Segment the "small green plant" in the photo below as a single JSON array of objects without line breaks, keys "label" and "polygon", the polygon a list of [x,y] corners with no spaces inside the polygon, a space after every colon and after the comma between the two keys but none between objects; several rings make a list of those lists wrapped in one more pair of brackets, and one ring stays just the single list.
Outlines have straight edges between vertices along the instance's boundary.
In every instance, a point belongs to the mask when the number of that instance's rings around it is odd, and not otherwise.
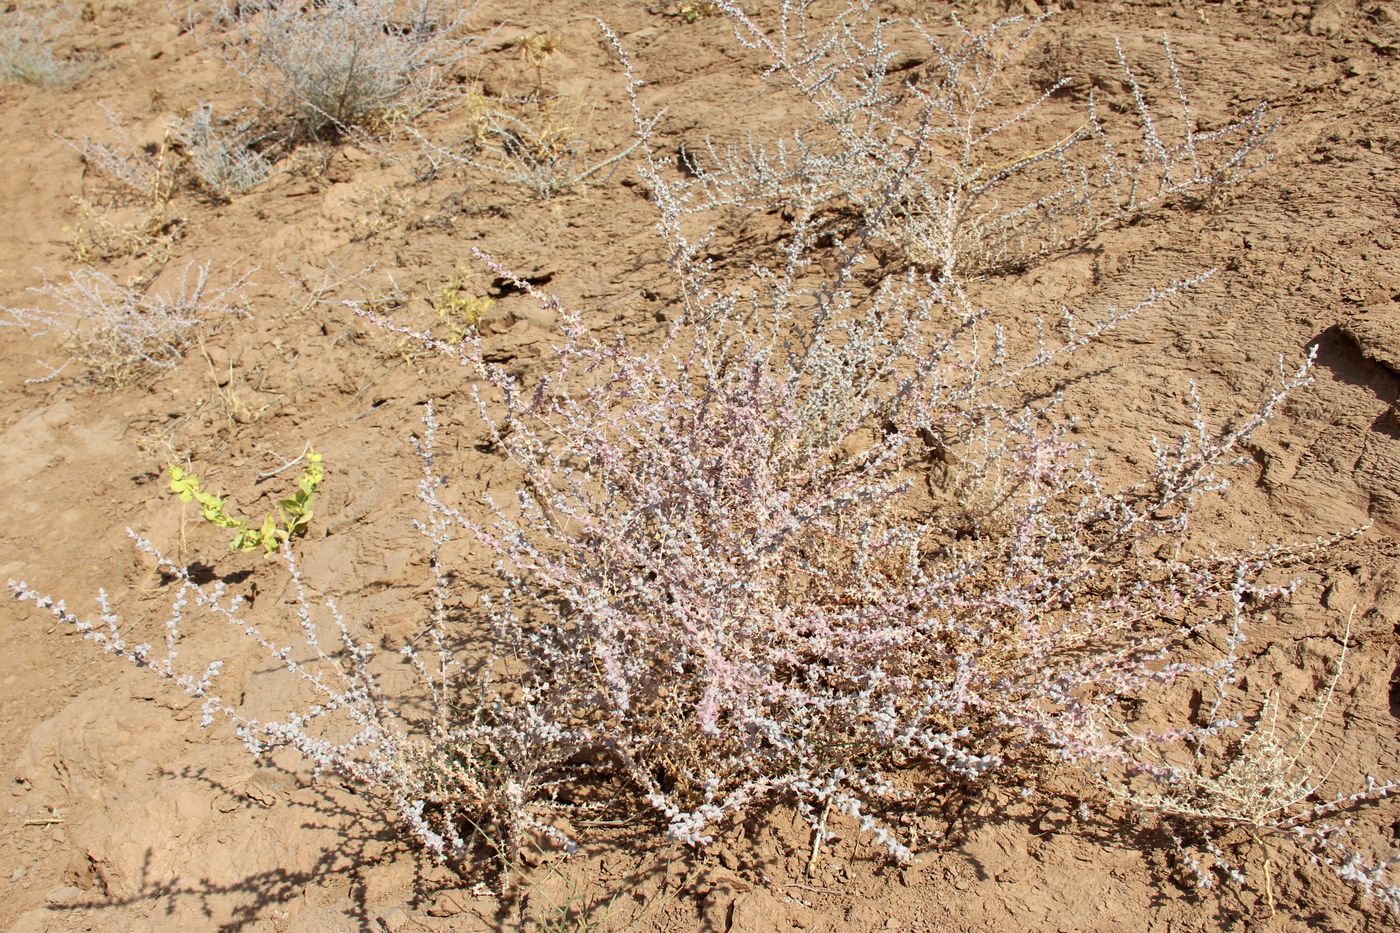
[{"label": "small green plant", "polygon": [[701,19],[717,15],[720,11],[718,4],[709,0],[689,0],[689,2],[682,2],[679,8],[679,15],[689,24],[693,24]]},{"label": "small green plant", "polygon": [[719,15],[723,12],[719,3],[714,0],[681,0],[677,3],[673,1],[660,6],[649,7],[649,12],[663,16],[682,19],[686,24],[693,24],[703,19]]},{"label": "small green plant", "polygon": [[173,464],[169,465],[170,488],[183,502],[196,501],[200,505],[202,519],[218,527],[237,531],[230,545],[233,550],[249,551],[261,548],[267,556],[276,553],[284,541],[305,535],[312,515],[312,503],[325,474],[320,453],[308,452],[303,472],[291,497],[279,500],[276,513],[267,514],[256,529],[247,520],[228,514],[225,508],[226,499],[204,491],[197,476]]},{"label": "small green plant", "polygon": [[449,339],[455,343],[461,342],[476,326],[495,304],[494,300],[488,297],[475,297],[465,290],[468,273],[465,269],[459,269],[450,280],[435,293],[430,300],[439,318],[448,331]]}]

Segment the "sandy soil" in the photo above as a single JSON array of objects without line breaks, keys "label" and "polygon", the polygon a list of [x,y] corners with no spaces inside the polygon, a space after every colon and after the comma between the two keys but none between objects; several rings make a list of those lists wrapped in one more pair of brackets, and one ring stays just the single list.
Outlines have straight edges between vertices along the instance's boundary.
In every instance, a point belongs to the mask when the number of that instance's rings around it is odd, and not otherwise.
[{"label": "sandy soil", "polygon": [[[122,116],[136,141],[159,146],[171,117],[203,99],[231,108],[248,101],[217,55],[155,0],[97,1],[64,41],[94,62],[90,76],[67,89],[0,85],[0,305],[28,304],[24,289],[76,267],[82,255],[113,275],[170,283],[189,259],[210,263],[219,283],[253,270],[247,316],[210,331],[175,370],[107,392],[60,379],[31,385],[37,356],[62,359],[52,342],[0,328],[0,578],[18,577],[85,608],[100,585],[147,632],[159,629],[162,587],[124,532],[130,526],[173,550],[180,538],[180,510],[159,476],[166,462],[183,458],[250,512],[268,507],[288,476],[257,479],[314,444],[330,472],[302,563],[313,591],[332,594],[388,644],[404,633],[427,586],[424,555],[410,526],[418,468],[407,439],[429,398],[441,406],[453,478],[464,498],[511,481],[502,463],[474,447],[483,432],[460,371],[364,325],[338,302],[385,295],[392,281],[410,300],[394,314],[419,327],[433,321],[425,299],[462,267],[479,293],[491,285],[468,251],[480,246],[584,310],[592,327],[641,336],[666,318],[669,288],[646,197],[627,168],[544,202],[520,187],[459,170],[424,179],[413,142],[399,132],[370,144],[304,149],[273,179],[223,205],[181,188],[163,208],[153,236],[104,249],[75,197],[112,224],[141,220],[149,205],[113,206],[66,140],[112,138],[103,106]],[[28,604],[0,602],[6,661],[0,668],[0,801],[0,924],[15,930],[1008,930],[1383,929],[1396,921],[1322,868],[1285,861],[1273,868],[1274,910],[1258,892],[1197,894],[1182,885],[1161,842],[1074,823],[1064,808],[975,801],[906,867],[887,865],[860,835],[847,831],[808,876],[806,831],[788,811],[736,830],[703,853],[661,844],[650,822],[586,828],[580,854],[537,856],[518,896],[504,900],[419,858],[345,787],[254,764],[224,726],[202,733],[194,704],[86,645]],[[1196,106],[1208,123],[1267,99],[1281,117],[1274,162],[1214,211],[1174,203],[1074,254],[978,283],[979,299],[1052,311],[1059,302],[1219,267],[1223,272],[1172,314],[1149,314],[1107,337],[1089,361],[1101,374],[1073,389],[1069,403],[1104,456],[1127,471],[1145,464],[1147,437],[1182,429],[1191,379],[1212,413],[1232,413],[1264,392],[1279,359],[1318,345],[1317,377],[1256,441],[1229,494],[1204,509],[1200,529],[1224,547],[1370,528],[1304,577],[1292,606],[1256,648],[1259,690],[1306,698],[1327,675],[1347,612],[1355,605],[1352,653],[1314,750],[1340,787],[1399,772],[1400,528],[1400,4],[1386,0],[1294,2],[1078,2],[1062,2],[1030,56],[1074,73],[1107,72],[1115,35],[1139,51],[1170,32]],[[553,91],[580,102],[599,156],[627,142],[623,79],[592,18],[605,17],[635,56],[652,104],[670,107],[663,145],[783,126],[794,115],[717,16],[688,23],[671,4],[486,1],[477,17],[490,37],[466,67],[489,87],[530,80],[510,39],[548,31],[562,40],[543,72]],[[525,372],[541,366],[552,323],[521,295],[503,296],[491,314],[490,353]],[[217,533],[191,527],[188,544],[235,586],[277,601],[286,583],[275,562],[224,551]],[[227,657],[255,685],[262,672],[234,632],[193,632],[189,651]],[[461,110],[424,114],[416,125],[433,139],[465,132]],[[1388,841],[1400,831],[1383,808],[1359,818],[1362,837]],[[999,4],[951,4],[975,22],[1005,12]],[[485,564],[463,572],[469,586],[492,586]],[[891,11],[932,16],[931,5],[897,2]]]}]

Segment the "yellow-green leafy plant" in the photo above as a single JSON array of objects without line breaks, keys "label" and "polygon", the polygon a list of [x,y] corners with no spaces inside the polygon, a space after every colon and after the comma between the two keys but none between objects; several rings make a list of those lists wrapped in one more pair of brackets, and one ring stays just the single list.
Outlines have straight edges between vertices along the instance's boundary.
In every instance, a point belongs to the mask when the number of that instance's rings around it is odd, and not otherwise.
[{"label": "yellow-green leafy plant", "polygon": [[276,512],[267,514],[256,528],[246,520],[230,514],[225,509],[226,499],[203,490],[198,476],[174,464],[169,465],[170,488],[183,502],[196,501],[200,506],[202,519],[220,528],[231,529],[237,532],[230,545],[233,550],[249,551],[261,548],[267,556],[276,553],[284,542],[305,534],[312,516],[312,502],[324,478],[323,455],[308,451],[305,466],[294,493],[278,502]]},{"label": "yellow-green leafy plant", "polygon": [[679,15],[688,23],[694,23],[703,18],[717,15],[720,11],[718,4],[709,0],[689,0],[680,4]]},{"label": "yellow-green leafy plant", "polygon": [[458,270],[450,280],[439,289],[430,299],[440,320],[447,329],[450,340],[455,343],[462,341],[491,309],[495,302],[490,297],[477,297],[466,291],[466,279],[468,274],[466,270]]}]

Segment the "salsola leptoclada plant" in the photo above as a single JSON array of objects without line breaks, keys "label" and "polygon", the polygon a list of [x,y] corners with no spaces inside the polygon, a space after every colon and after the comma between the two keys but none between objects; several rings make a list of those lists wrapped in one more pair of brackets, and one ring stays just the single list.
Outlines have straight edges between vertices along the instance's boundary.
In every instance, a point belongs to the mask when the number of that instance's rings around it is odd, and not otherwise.
[{"label": "salsola leptoclada plant", "polygon": [[200,332],[227,317],[245,314],[240,295],[249,278],[246,274],[221,290],[208,285],[209,266],[191,262],[182,269],[177,286],[152,292],[148,286],[126,285],[89,266],[69,272],[68,281],[49,281],[30,290],[46,299],[44,304],[30,307],[0,307],[0,327],[18,327],[37,338],[53,335],[70,357],[57,367],[40,360],[47,373],[30,381],[40,382],[55,378],[74,362],[81,381],[112,388],[175,366]]},{"label": "salsola leptoclada plant", "polygon": [[[1031,73],[1018,79],[1026,51],[1047,17],[1008,17],[978,32],[952,17],[949,31],[880,15],[871,0],[852,0],[834,14],[808,0],[784,0],[768,18],[751,17],[739,4],[718,0],[741,42],[767,58],[771,79],[809,99],[817,119],[785,141],[708,143],[690,158],[689,166],[701,181],[691,205],[782,205],[805,201],[821,207],[835,229],[853,230],[841,215],[854,213],[877,249],[924,268],[956,267],[960,277],[991,270],[1024,268],[1173,199],[1217,202],[1272,159],[1268,143],[1277,125],[1265,102],[1219,126],[1203,127],[1192,107],[1169,38],[1162,38],[1165,93],[1150,94],[1141,69],[1116,42],[1117,80],[1119,98],[1090,81],[1080,113],[1058,100],[1076,88],[1075,76]],[[1029,96],[1016,92],[1031,86],[1041,90]]]}]

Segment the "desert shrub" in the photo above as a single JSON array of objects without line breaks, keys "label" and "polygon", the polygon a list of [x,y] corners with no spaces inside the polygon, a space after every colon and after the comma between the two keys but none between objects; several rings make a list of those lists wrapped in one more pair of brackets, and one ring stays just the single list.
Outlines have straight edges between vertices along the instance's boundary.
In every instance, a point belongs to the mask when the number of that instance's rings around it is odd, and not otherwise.
[{"label": "desert shrub", "polygon": [[[875,16],[870,2],[852,0],[838,15],[813,15],[810,0],[785,0],[769,22],[752,20],[737,4],[719,0],[740,41],[769,57],[774,77],[810,100],[821,117],[817,124],[777,148],[714,146],[691,157],[691,168],[707,181],[706,197],[694,206],[783,204],[802,197],[828,215],[861,214],[867,234],[905,260],[930,269],[956,265],[963,274],[1021,268],[1177,196],[1215,203],[1270,159],[1266,144],[1276,125],[1265,102],[1224,125],[1204,130],[1192,109],[1169,40],[1161,43],[1165,108],[1151,104],[1149,91],[1119,44],[1117,82],[1030,73],[1017,79],[1023,53],[1043,19],[1008,18],[979,33],[958,23],[951,42],[922,27]],[[1060,99],[1087,86],[1082,111]],[[918,44],[912,54],[889,45],[895,34]],[[1010,89],[1040,88],[1038,95],[1019,95]]]},{"label": "desert shrub", "polygon": [[54,50],[54,43],[66,30],[67,24],[53,15],[41,15],[28,10],[12,10],[0,16],[0,80],[26,83],[36,85],[62,85],[78,79],[85,71],[80,63],[59,57]]},{"label": "desert shrub", "polygon": [[412,130],[426,167],[423,175],[436,175],[448,166],[460,166],[526,189],[545,200],[595,181],[604,180],[634,153],[639,143],[634,139],[613,147],[599,146],[591,119],[589,102],[553,91],[546,77],[546,67],[560,47],[559,38],[549,32],[522,37],[517,42],[525,72],[524,79],[506,83],[511,91],[488,96],[481,87],[474,87],[457,99],[455,109],[468,131],[456,139],[438,143]]},{"label": "desert shrub", "polygon": [[40,306],[0,308],[0,326],[20,327],[35,337],[56,336],[70,358],[56,367],[43,363],[48,372],[42,379],[54,378],[71,364],[77,369],[79,381],[112,388],[175,366],[199,331],[229,316],[244,313],[238,298],[246,276],[223,289],[212,289],[208,282],[209,266],[186,265],[176,286],[164,293],[150,295],[144,287],[123,285],[104,273],[88,267],[70,273],[66,282],[47,282],[31,290],[46,300]]},{"label": "desert shrub", "polygon": [[212,106],[202,103],[174,127],[176,137],[189,155],[191,166],[201,185],[214,196],[224,198],[244,193],[269,178],[275,171],[273,162],[253,145],[251,127],[247,125],[220,126],[215,120]]},{"label": "desert shrub", "polygon": [[462,55],[465,40],[461,34],[464,12],[426,0],[338,0],[316,5],[271,0],[234,11],[235,32],[241,41],[233,55],[233,64],[253,83],[267,112],[285,121],[294,138],[333,136],[402,111],[411,113],[429,103],[445,70]]},{"label": "desert shrub", "polygon": [[74,198],[78,216],[71,230],[76,258],[83,263],[141,253],[161,244],[167,246],[179,236],[179,219],[170,214],[171,200],[185,181],[184,160],[178,147],[172,145],[172,132],[167,129],[159,142],[143,143],[136,140],[117,114],[103,107],[108,125],[104,140],[85,137],[80,140],[58,137],[80,155],[84,165],[83,194]]},{"label": "desert shrub", "polygon": [[108,189],[107,199],[115,203],[140,202],[161,210],[172,196],[178,183],[179,165],[171,152],[168,133],[160,144],[145,145],[134,140],[118,114],[104,107],[108,128],[106,141],[85,137],[80,140],[60,139],[81,157],[86,168],[101,179]]},{"label": "desert shrub", "polygon": [[[1128,308],[1075,308],[1024,347],[1011,339],[1025,312],[972,302],[950,243],[985,242],[972,214],[953,212],[940,261],[875,246],[900,242],[889,219],[962,197],[932,134],[891,130],[884,150],[864,149],[865,131],[801,150],[810,185],[755,164],[718,198],[714,174],[681,172],[660,155],[631,80],[643,169],[686,312],[651,341],[593,334],[580,313],[514,279],[560,321],[553,366],[533,380],[493,363],[474,330],[451,343],[416,334],[363,307],[363,317],[448,354],[480,381],[476,401],[492,448],[518,471],[514,498],[475,510],[454,501],[433,453],[438,421],[430,406],[417,444],[433,592],[423,626],[396,658],[381,656],[333,604],[310,606],[290,546],[283,550],[294,584],[295,612],[256,625],[220,584],[200,585],[148,541],[139,543],[174,581],[164,654],[134,640],[103,596],[99,621],[87,621],[20,581],[10,586],[89,638],[204,701],[207,721],[227,716],[256,755],[286,746],[383,800],[428,850],[464,865],[483,846],[507,869],[528,831],[553,834],[547,808],[602,796],[649,808],[671,839],[703,846],[722,828],[781,801],[796,806],[822,844],[832,814],[844,814],[898,860],[920,842],[913,823],[958,794],[1048,794],[1067,775],[1085,790],[1084,808],[1113,819],[1161,819],[1204,877],[1247,882],[1228,851],[1238,826],[1322,860],[1393,907],[1399,900],[1367,843],[1345,843],[1335,816],[1393,793],[1386,782],[1318,802],[1319,781],[1291,774],[1300,757],[1275,754],[1288,740],[1261,742],[1232,704],[1248,665],[1239,645],[1290,594],[1289,567],[1316,561],[1326,544],[1221,553],[1192,531],[1191,516],[1287,396],[1309,382],[1311,358],[1280,366],[1277,384],[1223,428],[1211,427],[1192,393],[1191,431],[1154,446],[1152,467],[1135,482],[1115,485],[1062,413],[1052,377],[1074,355],[1126,318],[1186,299],[1206,275],[1147,290]],[[219,666],[178,666],[179,640],[192,607],[236,626],[317,699],[279,720],[253,720],[216,690]],[[714,230],[690,231],[706,210],[760,196],[788,202],[780,247],[743,269],[705,259]],[[475,617],[460,610],[452,567],[462,543],[493,556],[500,584]],[[851,183],[848,226],[833,238],[829,218],[842,178],[895,152],[901,160],[877,184]],[[1161,729],[1138,715],[1139,704],[1198,694],[1200,703],[1161,704],[1178,716]],[[847,122],[877,122],[878,83],[851,106]],[[967,38],[974,58],[1013,23]],[[1263,803],[1239,805],[1237,788],[1253,786]],[[833,80],[858,69],[840,52]]]},{"label": "desert shrub", "polygon": [[[1113,786],[1131,805],[1156,815],[1170,835],[1184,876],[1202,890],[1223,881],[1243,886],[1248,882],[1248,869],[1242,859],[1249,847],[1261,851],[1262,887],[1273,910],[1272,857],[1283,839],[1302,850],[1315,864],[1328,863],[1341,877],[1400,913],[1400,888],[1386,881],[1386,869],[1400,862],[1400,855],[1374,857],[1347,846],[1341,836],[1342,826],[1328,820],[1361,803],[1381,800],[1400,793],[1400,783],[1367,779],[1364,788],[1353,793],[1323,793],[1329,772],[1314,765],[1311,741],[1328,714],[1342,672],[1351,633],[1350,615],[1334,672],[1314,700],[1313,709],[1292,723],[1279,721],[1282,698],[1273,689],[1260,701],[1243,695],[1223,678],[1218,678],[1211,706],[1216,713],[1231,708],[1230,728],[1221,741],[1185,747],[1159,746],[1150,779]],[[1231,633],[1231,656],[1244,640],[1238,628]]]},{"label": "desert shrub", "polygon": [[548,199],[577,188],[592,180],[606,177],[634,153],[636,145],[626,145],[611,153],[595,158],[589,157],[588,142],[581,133],[582,126],[557,105],[530,106],[515,113],[501,104],[492,104],[479,112],[479,123],[474,125],[472,136],[453,145],[440,145],[417,133],[420,150],[435,175],[444,165],[453,164],[475,169],[509,184],[523,187],[540,199]]},{"label": "desert shrub", "polygon": [[[1363,859],[1325,818],[1396,792],[1386,783],[1318,802],[1319,783],[1289,773],[1292,762],[1229,743],[1241,723],[1222,707],[1245,670],[1235,649],[1291,590],[1270,578],[1317,555],[1312,547],[1223,554],[1200,548],[1186,532],[1197,499],[1224,486],[1217,475],[1288,393],[1309,381],[1307,360],[1232,428],[1213,433],[1197,410],[1194,431],[1158,449],[1154,470],[1135,485],[1110,489],[1052,408],[1022,395],[1022,380],[1078,344],[1043,344],[1019,359],[992,349],[994,325],[927,276],[910,273],[785,345],[729,324],[675,330],[663,348],[640,351],[589,334],[578,317],[539,297],[563,316],[560,378],[529,386],[470,351],[463,359],[497,389],[483,408],[494,442],[524,474],[514,503],[497,503],[486,521],[454,509],[443,514],[498,555],[504,587],[497,630],[516,634],[509,653],[528,671],[571,672],[554,696],[581,690],[565,722],[589,737],[667,823],[670,837],[696,845],[777,799],[793,802],[822,841],[831,812],[843,813],[899,859],[917,842],[909,824],[955,795],[981,791],[1035,794],[1062,785],[1068,772],[1099,787],[1092,812],[1173,824],[1179,853],[1204,874],[1245,882],[1223,845],[1267,838],[1328,861],[1344,877]],[[782,323],[818,295],[772,273],[750,292],[712,293],[697,319],[730,322],[741,305]],[[1138,702],[1195,691],[1208,698],[1206,715],[1155,729],[1134,717]],[[1218,793],[1249,771],[1253,803]],[[1395,891],[1376,873],[1373,893],[1393,904]],[[1132,312],[1116,312],[1088,329],[1100,330]],[[1230,840],[1248,816],[1252,835]]]}]

